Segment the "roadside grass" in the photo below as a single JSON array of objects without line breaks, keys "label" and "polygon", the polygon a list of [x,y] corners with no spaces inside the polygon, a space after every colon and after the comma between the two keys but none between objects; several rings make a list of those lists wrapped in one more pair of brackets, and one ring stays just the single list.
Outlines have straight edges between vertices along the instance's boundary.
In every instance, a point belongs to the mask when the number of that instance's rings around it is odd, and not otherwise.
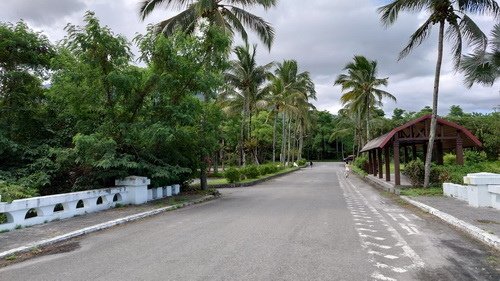
[{"label": "roadside grass", "polygon": [[400,191],[400,195],[411,196],[423,196],[436,197],[440,197],[444,196],[443,191],[441,187],[432,187],[427,189],[421,188],[415,188],[401,189]]}]

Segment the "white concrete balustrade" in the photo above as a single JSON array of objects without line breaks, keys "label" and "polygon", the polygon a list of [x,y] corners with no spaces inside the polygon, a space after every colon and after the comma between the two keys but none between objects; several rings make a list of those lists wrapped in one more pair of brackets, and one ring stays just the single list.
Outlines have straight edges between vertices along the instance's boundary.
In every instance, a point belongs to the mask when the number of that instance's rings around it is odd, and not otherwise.
[{"label": "white concrete balustrade", "polygon": [[145,177],[131,176],[121,180],[115,180],[116,187],[77,192],[15,200],[12,203],[0,202],[0,213],[8,221],[0,224],[0,231],[13,229],[17,227],[24,227],[76,216],[112,208],[119,204],[123,205],[134,204],[142,204],[148,201],[162,198],[180,193],[180,186],[179,184],[151,189],[146,188],[150,183],[149,179]]},{"label": "white concrete balustrade", "polygon": [[472,174],[469,174],[463,179],[467,186],[448,183],[443,183],[443,193],[448,196],[457,198],[468,202],[470,206],[479,207],[491,207],[500,210],[500,174],[490,173],[476,173]]}]

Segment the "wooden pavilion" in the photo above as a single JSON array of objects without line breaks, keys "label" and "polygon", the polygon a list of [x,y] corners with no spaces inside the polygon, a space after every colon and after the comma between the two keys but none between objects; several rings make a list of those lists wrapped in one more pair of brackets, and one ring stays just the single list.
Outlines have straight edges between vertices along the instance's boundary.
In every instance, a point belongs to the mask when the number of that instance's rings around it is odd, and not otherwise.
[{"label": "wooden pavilion", "polygon": [[[369,156],[369,173],[382,179],[383,177],[383,166],[385,163],[385,175],[386,181],[390,181],[390,149],[393,148],[393,159],[395,171],[395,186],[401,185],[400,174],[400,163],[401,149],[403,149],[404,161],[406,163],[410,161],[410,151],[413,160],[417,158],[417,151],[423,151],[425,160],[429,138],[431,115],[425,115],[394,129],[390,132],[371,140],[362,148],[361,153],[368,152]],[[457,165],[463,165],[463,148],[476,147],[482,146],[482,143],[476,138],[466,129],[456,124],[438,118],[437,121],[433,155],[439,165],[443,165],[443,151],[455,150]]]}]

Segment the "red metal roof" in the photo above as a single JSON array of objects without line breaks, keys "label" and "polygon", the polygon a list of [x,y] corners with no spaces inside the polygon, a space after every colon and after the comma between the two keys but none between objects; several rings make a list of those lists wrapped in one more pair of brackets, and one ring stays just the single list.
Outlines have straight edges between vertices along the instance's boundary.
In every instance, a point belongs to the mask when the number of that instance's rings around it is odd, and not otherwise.
[{"label": "red metal roof", "polygon": [[[430,130],[430,125],[431,115],[427,114],[394,129],[388,133],[371,140],[364,146],[360,152],[366,152],[371,150],[385,147],[393,142],[398,133],[408,135],[417,133],[418,135],[423,130],[427,132]],[[456,143],[455,139],[445,138],[456,136],[458,132],[462,133],[463,147],[471,147],[482,146],[482,143],[467,130],[463,127],[448,121],[438,118],[437,117],[436,140],[440,139],[443,144],[444,149],[456,148]],[[424,142],[426,140],[428,141],[428,136],[425,140],[423,137],[419,142],[414,139],[405,141],[404,137],[398,139],[405,144],[412,144]]]}]

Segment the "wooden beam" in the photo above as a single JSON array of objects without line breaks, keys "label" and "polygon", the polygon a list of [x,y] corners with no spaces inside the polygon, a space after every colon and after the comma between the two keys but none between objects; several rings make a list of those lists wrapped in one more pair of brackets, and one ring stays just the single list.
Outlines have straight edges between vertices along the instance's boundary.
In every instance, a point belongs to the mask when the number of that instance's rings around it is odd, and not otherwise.
[{"label": "wooden beam", "polygon": [[382,179],[383,177],[382,159],[382,149],[380,148],[377,149],[378,155],[378,170],[379,178]]},{"label": "wooden beam", "polygon": [[373,172],[373,165],[372,150],[369,150],[368,153],[369,159],[369,163],[368,174],[372,174]]},{"label": "wooden beam", "polygon": [[438,141],[437,144],[437,159],[438,165],[443,165],[443,145],[442,141]]},{"label": "wooden beam", "polygon": [[394,150],[394,159],[395,177],[395,185],[397,186],[401,184],[400,181],[400,162],[399,157],[400,159],[399,146],[399,141],[395,141],[393,144]]},{"label": "wooden beam", "polygon": [[463,153],[463,141],[461,137],[460,132],[457,132],[456,147],[456,161],[457,165],[462,165],[464,164]]},{"label": "wooden beam", "polygon": [[384,157],[385,161],[385,165],[386,181],[390,182],[390,150],[389,146],[386,146],[384,149],[384,153],[385,153]]}]

